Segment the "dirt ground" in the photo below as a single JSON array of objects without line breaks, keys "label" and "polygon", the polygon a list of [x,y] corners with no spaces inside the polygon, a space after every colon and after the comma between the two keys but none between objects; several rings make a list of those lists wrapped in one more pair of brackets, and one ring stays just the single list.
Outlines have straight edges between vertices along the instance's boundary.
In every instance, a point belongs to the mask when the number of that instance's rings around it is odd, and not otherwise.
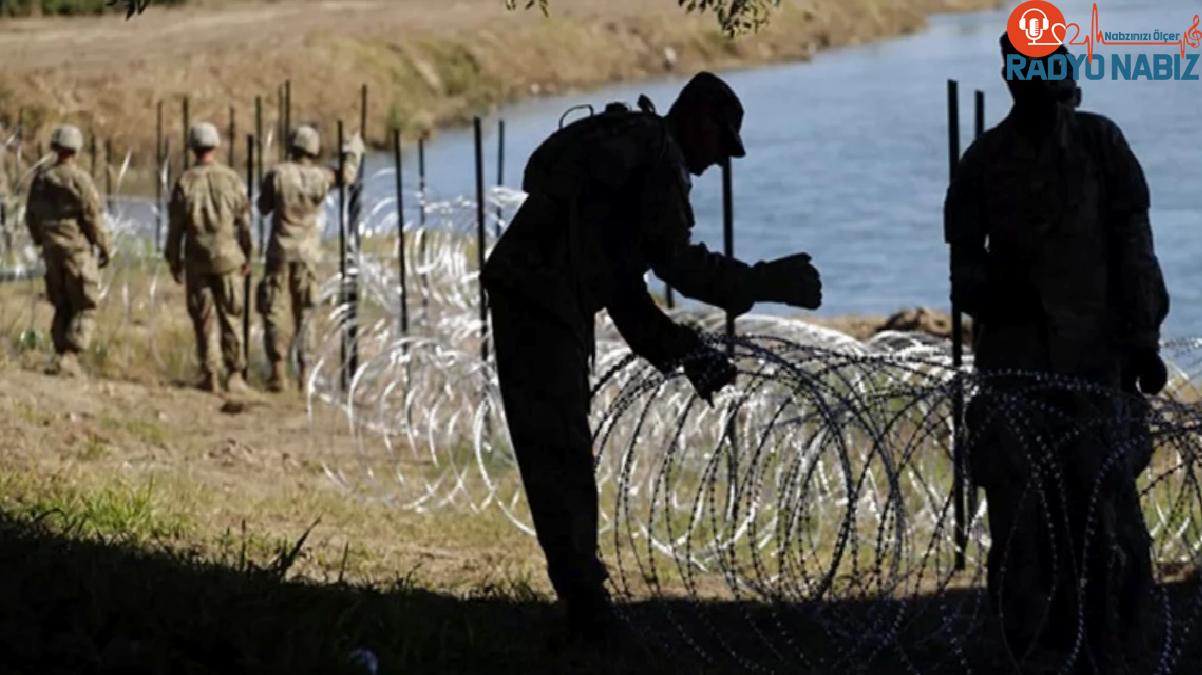
[{"label": "dirt ground", "polygon": [[537,547],[533,539],[495,517],[452,510],[419,514],[363,503],[341,491],[322,469],[346,442],[346,434],[320,418],[311,423],[302,394],[256,395],[233,406],[223,397],[175,386],[155,386],[96,379],[66,380],[11,365],[0,369],[0,465],[5,467],[3,502],[36,507],[108,496],[117,501],[141,500],[154,539],[167,532],[166,543],[218,553],[224,539],[246,535],[267,556],[279,541],[296,539],[317,520],[297,571],[317,580],[339,573],[349,580],[381,582],[409,575],[429,588],[461,591],[488,584],[511,584],[545,590]]}]

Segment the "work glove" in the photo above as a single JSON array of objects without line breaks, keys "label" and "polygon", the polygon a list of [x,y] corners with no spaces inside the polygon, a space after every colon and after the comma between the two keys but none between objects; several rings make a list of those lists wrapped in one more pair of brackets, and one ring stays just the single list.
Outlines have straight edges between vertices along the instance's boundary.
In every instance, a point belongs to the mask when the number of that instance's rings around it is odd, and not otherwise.
[{"label": "work glove", "polygon": [[1124,389],[1135,392],[1137,383],[1139,391],[1148,395],[1154,395],[1160,393],[1166,385],[1168,380],[1168,371],[1156,348],[1145,348],[1137,351],[1131,356],[1124,370]]},{"label": "work glove", "polygon": [[822,304],[820,272],[811,264],[811,257],[805,253],[798,253],[775,260],[757,263],[752,269],[752,286],[754,295],[758,301],[780,302],[797,307],[809,309],[816,309]]},{"label": "work glove", "polygon": [[98,252],[98,269],[104,269],[109,266],[111,259],[109,249],[101,248]]},{"label": "work glove", "polygon": [[713,404],[713,395],[726,386],[735,383],[737,370],[725,354],[707,345],[702,345],[684,359],[683,366],[686,375],[696,391],[697,395],[711,405]]},{"label": "work glove", "polygon": [[363,139],[357,131],[350,139],[343,143],[342,153],[356,157],[361,157],[366,153],[366,148]]}]

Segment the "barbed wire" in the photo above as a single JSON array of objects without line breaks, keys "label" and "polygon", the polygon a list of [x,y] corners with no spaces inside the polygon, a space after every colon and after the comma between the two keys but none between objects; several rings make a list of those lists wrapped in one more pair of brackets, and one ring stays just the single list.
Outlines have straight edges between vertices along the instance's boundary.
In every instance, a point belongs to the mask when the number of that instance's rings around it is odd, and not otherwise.
[{"label": "barbed wire", "polygon": [[[597,320],[591,424],[602,513],[599,530],[613,594],[641,602],[620,605],[645,638],[705,663],[727,663],[750,672],[1015,672],[1046,657],[1007,640],[986,587],[1021,583],[1030,572],[1022,561],[1001,561],[991,585],[988,557],[1000,541],[1024,538],[1053,551],[1046,605],[1083,580],[1084,562],[1117,522],[1111,511],[1120,472],[1140,469],[1136,499],[1147,529],[1155,609],[1147,661],[1137,672],[1188,672],[1192,632],[1202,606],[1196,575],[1202,531],[1198,454],[1202,338],[1169,342],[1162,347],[1171,371],[1170,387],[1159,396],[1144,398],[1048,374],[954,371],[947,341],[920,334],[885,332],[865,341],[784,316],[741,317],[733,342],[719,336],[724,316],[681,309],[674,317],[701,327],[713,348],[732,349],[739,380],[706,405],[680,373],[666,376],[632,355],[604,313]],[[508,434],[493,361],[481,361],[475,246],[490,246],[524,196],[501,187],[488,192],[488,240],[476,242],[474,202],[420,195],[426,227],[404,222],[410,330],[402,331],[398,313],[401,288],[393,238],[399,222],[386,171],[368,176],[362,250],[347,273],[359,287],[355,312],[341,302],[344,281],[327,267],[318,305],[305,324],[317,347],[306,388],[312,453],[346,495],[420,513],[456,508],[468,516],[496,511],[523,533],[533,532]],[[178,368],[191,358],[190,344],[162,328],[164,270],[152,247],[155,209],[118,201],[109,218],[117,256],[102,278],[103,304],[142,325],[158,362]],[[972,402],[964,451],[975,476],[1010,470],[1017,508],[1026,518],[991,533],[987,500],[969,499],[965,547],[957,546],[951,491],[954,480],[952,402],[960,391]],[[1087,604],[1079,601],[1066,649],[1047,666],[1050,672],[1069,672],[1092,657]],[[358,324],[358,369],[347,374],[342,341],[350,320]],[[18,237],[5,264],[36,270],[36,252]],[[0,314],[5,329],[36,322],[32,308]],[[338,215],[331,199],[323,224],[329,240]]]}]

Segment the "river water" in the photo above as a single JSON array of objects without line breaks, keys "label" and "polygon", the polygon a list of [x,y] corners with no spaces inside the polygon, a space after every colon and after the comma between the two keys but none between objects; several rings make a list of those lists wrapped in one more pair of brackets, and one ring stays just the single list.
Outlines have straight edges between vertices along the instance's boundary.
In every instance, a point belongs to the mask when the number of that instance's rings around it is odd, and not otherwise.
[{"label": "river water", "polygon": [[[945,306],[948,290],[941,210],[947,182],[946,79],[961,81],[963,134],[966,146],[972,134],[972,90],[986,92],[986,121],[990,127],[1005,117],[1010,101],[1001,77],[997,42],[1012,4],[999,11],[935,17],[924,32],[894,40],[820,54],[811,62],[724,73],[743,99],[747,112],[744,131],[748,157],[735,163],[736,255],[749,261],[805,249],[813,255],[823,274],[825,304],[820,314],[885,313],[913,305]],[[1202,82],[1106,81],[1084,81],[1084,109],[1103,113],[1118,122],[1144,165],[1153,193],[1152,219],[1160,258],[1174,302],[1164,333],[1166,337],[1200,336],[1202,328]],[[489,183],[496,179],[496,117],[506,120],[506,183],[517,185],[526,159],[570,105],[623,100],[631,103],[644,92],[666,111],[684,78],[619,86],[582,94],[535,100],[508,107],[486,122],[486,163]],[[1202,7],[1198,0],[1110,0],[1099,7],[1104,29],[1128,31],[1185,30]],[[426,147],[429,182],[442,195],[473,193],[471,131],[442,133]],[[720,171],[712,170],[694,183],[694,204],[699,222],[694,237],[721,249]],[[1068,19],[1088,28],[1091,3],[1073,0],[1058,3]],[[414,157],[406,157],[407,184],[415,171]]]}]

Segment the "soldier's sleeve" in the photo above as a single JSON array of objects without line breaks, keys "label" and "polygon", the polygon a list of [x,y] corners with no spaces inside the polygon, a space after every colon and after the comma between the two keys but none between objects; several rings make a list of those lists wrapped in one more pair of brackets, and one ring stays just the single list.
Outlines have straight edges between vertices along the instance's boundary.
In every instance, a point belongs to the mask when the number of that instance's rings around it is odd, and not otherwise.
[{"label": "soldier's sleeve", "polygon": [[338,165],[332,166],[320,166],[326,180],[327,186],[326,191],[331,192],[342,186],[349,187],[356,179],[358,172],[358,162],[353,162],[348,160],[341,165],[342,171],[340,174]]},{"label": "soldier's sleeve", "polygon": [[689,184],[682,168],[663,161],[652,168],[643,192],[644,231],[650,233],[649,259],[656,274],[671,286],[686,296],[737,314],[747,312],[754,303],[751,280],[751,268],[746,263],[709,250],[704,244],[690,242],[690,234],[695,220],[689,200]]},{"label": "soldier's sleeve", "polygon": [[951,249],[951,293],[953,302],[963,311],[979,319],[985,304],[988,280],[987,253],[986,246],[987,234],[981,172],[982,150],[979,141],[971,146],[962,159],[952,179],[945,199],[944,210],[945,239]]},{"label": "soldier's sleeve", "polygon": [[24,219],[32,240],[36,246],[42,246],[43,240],[42,232],[43,206],[45,202],[44,185],[39,172],[31,182],[26,201]]},{"label": "soldier's sleeve", "polygon": [[[342,174],[337,177],[341,179],[343,185],[348,186],[355,182],[359,172],[361,158],[351,153],[343,164],[343,169]],[[337,181],[334,182],[335,186],[338,185]]]},{"label": "soldier's sleeve", "polygon": [[166,260],[173,273],[181,267],[182,248],[186,224],[186,209],[185,194],[181,177],[173,189],[168,208],[168,229],[164,251]]},{"label": "soldier's sleeve", "polygon": [[1150,192],[1141,166],[1117,125],[1107,120],[1105,126],[1106,155],[1104,168],[1107,192],[1107,229],[1110,234],[1117,276],[1116,287],[1122,339],[1131,349],[1154,349],[1159,347],[1160,327],[1169,310],[1169,297],[1155,251],[1149,215]]},{"label": "soldier's sleeve", "polygon": [[261,215],[267,215],[273,212],[276,206],[276,192],[275,188],[276,178],[276,170],[271,170],[264,176],[260,188],[257,207]]},{"label": "soldier's sleeve", "polygon": [[101,199],[93,181],[89,175],[80,170],[77,187],[81,204],[80,228],[86,239],[94,246],[107,254],[110,250],[108,235],[104,220],[104,212]]},{"label": "soldier's sleeve", "polygon": [[641,277],[634,277],[617,289],[607,308],[619,332],[634,353],[646,359],[661,372],[669,372],[678,361],[688,355],[698,344],[698,338],[694,331],[673,321],[663,313],[650,296],[647,288]]}]

